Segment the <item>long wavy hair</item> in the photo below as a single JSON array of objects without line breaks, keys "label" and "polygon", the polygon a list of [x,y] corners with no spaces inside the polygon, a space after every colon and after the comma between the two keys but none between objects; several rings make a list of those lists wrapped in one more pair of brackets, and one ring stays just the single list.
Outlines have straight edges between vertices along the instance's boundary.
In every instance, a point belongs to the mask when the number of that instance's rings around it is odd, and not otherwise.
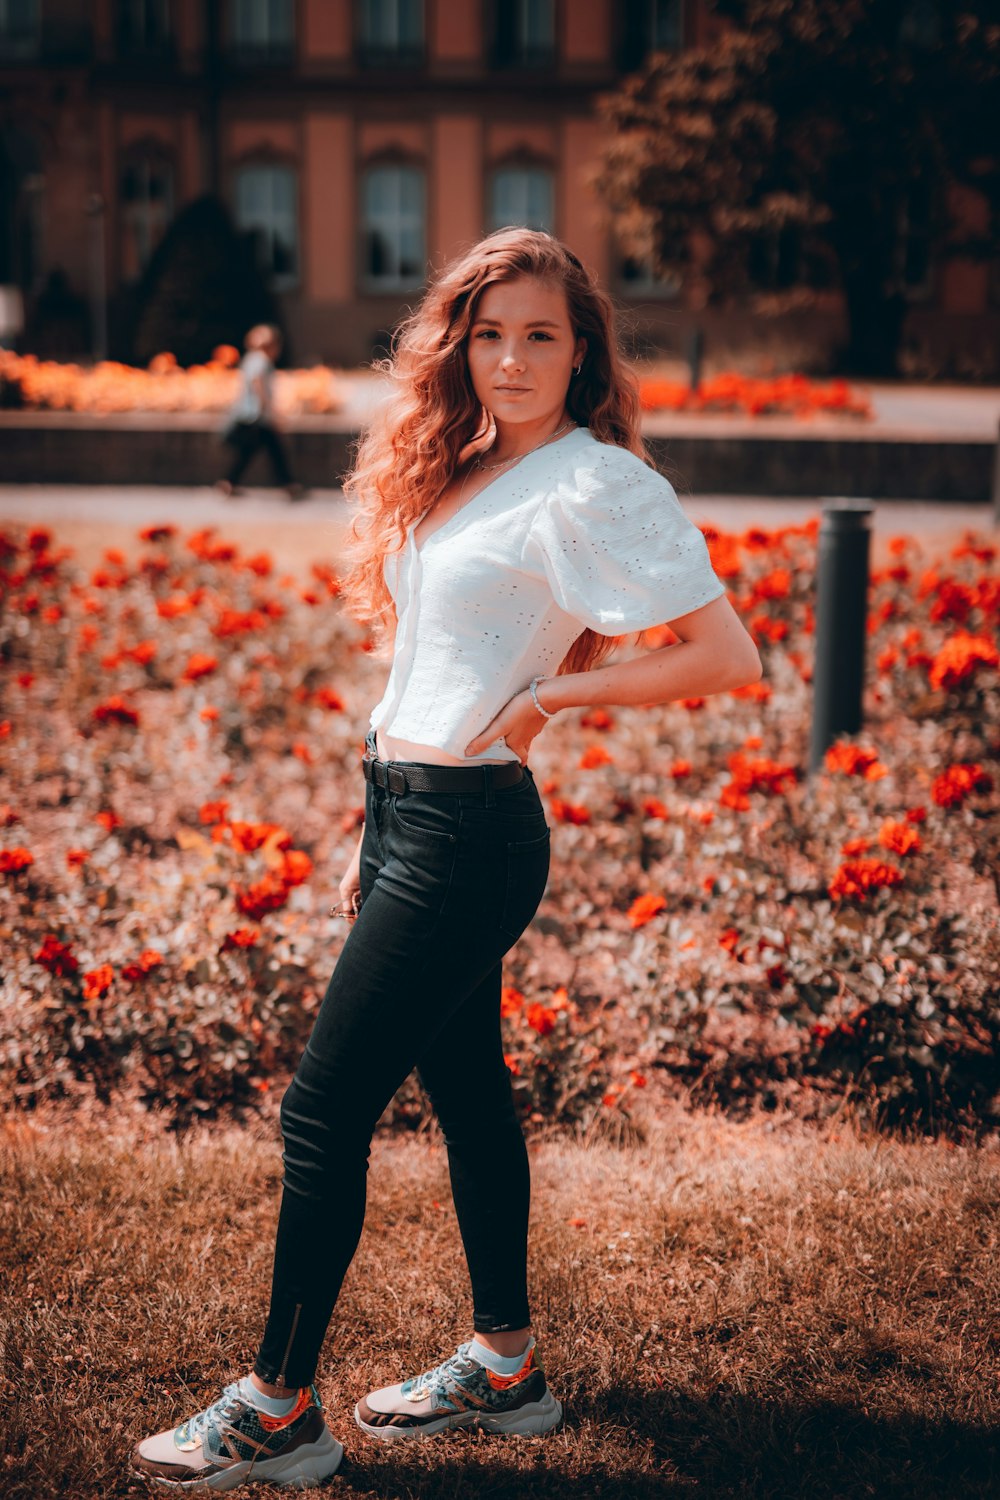
[{"label": "long wavy hair", "polygon": [[[651,463],[640,433],[640,406],[636,382],[619,352],[614,304],[571,250],[546,232],[507,227],[490,234],[441,270],[416,309],[396,327],[390,357],[372,366],[388,376],[393,389],[358,442],[353,467],[342,486],[356,509],[342,552],[339,596],[352,614],[371,627],[376,654],[385,654],[396,627],[395,606],[382,574],[385,555],[402,547],[408,526],[434,503],[452,479],[458,464],[473,452],[488,447],[496,433],[490,415],[477,399],[466,363],[468,338],[484,288],[524,277],[536,277],[564,289],[574,337],[583,336],[587,346],[580,374],[571,378],[566,398],[566,410],[577,424],[588,427],[598,441],[620,446]],[[572,645],[556,672],[589,670],[627,637],[609,637],[585,628]]]}]

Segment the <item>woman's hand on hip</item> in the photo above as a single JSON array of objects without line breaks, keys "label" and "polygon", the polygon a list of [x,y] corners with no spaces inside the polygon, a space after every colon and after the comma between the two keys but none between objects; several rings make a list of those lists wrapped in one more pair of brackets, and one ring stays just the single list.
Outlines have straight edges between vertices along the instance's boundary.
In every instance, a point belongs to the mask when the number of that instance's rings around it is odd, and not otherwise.
[{"label": "woman's hand on hip", "polygon": [[547,721],[536,709],[528,689],[524,689],[509,700],[485,728],[468,743],[465,750],[467,756],[480,753],[501,737],[511,750],[515,751],[522,765],[526,764],[530,745]]}]

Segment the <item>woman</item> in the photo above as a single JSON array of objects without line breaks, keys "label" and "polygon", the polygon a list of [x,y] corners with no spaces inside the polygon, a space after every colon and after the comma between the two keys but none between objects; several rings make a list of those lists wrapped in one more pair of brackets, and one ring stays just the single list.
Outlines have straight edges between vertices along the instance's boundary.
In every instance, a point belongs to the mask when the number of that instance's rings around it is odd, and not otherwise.
[{"label": "woman", "polygon": [[260,324],[250,329],[245,340],[246,351],[240,366],[241,389],[228,415],[229,421],[222,441],[233,450],[227,477],[217,480],[215,488],[228,497],[239,495],[238,482],[257,451],[263,447],[267,452],[277,483],[285,489],[290,499],[300,499],[304,493],[303,487],[292,480],[284,445],[274,421],[273,398],[273,377],[275,364],[281,350],[281,333],[274,325]]},{"label": "woman", "polygon": [[[359,617],[394,632],[392,667],[384,695],[371,714],[363,763],[366,797],[364,828],[338,892],[350,929],[300,1065],[281,1103],[284,1173],[268,1322],[253,1369],[197,1417],[138,1446],[137,1465],[162,1480],[227,1488],[247,1477],[305,1484],[333,1472],[343,1450],[325,1426],[314,1380],[320,1346],[363,1226],[370,1139],[377,1119],[414,1066],[441,1123],[472,1290],[473,1336],[439,1364],[360,1399],[354,1417],[370,1437],[391,1442],[473,1424],[497,1433],[545,1433],[561,1419],[561,1408],[546,1383],[531,1330],[526,1275],[530,1168],[501,1047],[501,962],[539,906],[549,870],[549,829],[527,757],[534,738],[559,711],[594,704],[645,705],[732,689],[760,678],[760,660],[712,568],[702,533],[686,518],[670,485],[644,459],[637,395],[615,349],[611,304],[572,252],[545,233],[516,229],[493,233],[446,269],[400,332],[389,371],[397,390],[363,440],[346,490],[360,502],[342,593]],[[597,667],[620,637],[669,620],[680,642],[614,666]]]}]

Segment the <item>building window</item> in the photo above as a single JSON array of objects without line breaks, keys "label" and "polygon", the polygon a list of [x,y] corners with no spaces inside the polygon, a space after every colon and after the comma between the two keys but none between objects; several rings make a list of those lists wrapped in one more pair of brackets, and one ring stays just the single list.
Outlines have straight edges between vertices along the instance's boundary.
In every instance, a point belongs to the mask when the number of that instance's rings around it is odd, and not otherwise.
[{"label": "building window", "polygon": [[362,187],[363,281],[370,290],[393,290],[420,286],[426,278],[426,196],[424,171],[419,167],[388,165],[369,169],[364,175]]},{"label": "building window", "polygon": [[232,53],[237,61],[247,63],[289,63],[293,60],[295,39],[294,18],[294,0],[231,0],[230,23],[230,41]]},{"label": "building window", "polygon": [[145,156],[126,166],[121,181],[122,220],[126,239],[124,261],[125,274],[133,279],[141,275],[173,216],[173,172],[168,162]]},{"label": "building window", "polygon": [[509,226],[521,226],[554,232],[553,175],[547,168],[537,167],[510,166],[501,168],[494,172],[491,183],[490,230]]},{"label": "building window", "polygon": [[650,259],[622,255],[618,265],[618,284],[622,295],[637,298],[654,298],[667,299],[678,295],[681,288],[681,278],[673,273],[657,274],[653,271]]},{"label": "building window", "polygon": [[683,44],[683,0],[626,0],[622,15],[622,38],[620,52],[620,65],[624,71],[630,72],[641,68],[653,52],[679,50]]},{"label": "building window", "polygon": [[0,0],[0,58],[32,57],[38,53],[40,42],[40,17],[38,0]]},{"label": "building window", "polygon": [[296,172],[290,166],[254,165],[240,168],[236,178],[236,222],[242,232],[252,237],[258,266],[271,285],[279,288],[293,285],[298,279],[298,241]]},{"label": "building window", "polygon": [[552,66],[555,56],[554,0],[495,0],[495,22],[494,63],[499,67],[531,68]]},{"label": "building window", "polygon": [[424,21],[422,0],[362,0],[360,19],[360,56],[363,63],[369,66],[415,65],[423,61],[424,47]]},{"label": "building window", "polygon": [[169,0],[119,0],[118,15],[118,29],[120,50],[131,54],[140,53],[153,54],[163,52],[169,42],[170,32]]}]

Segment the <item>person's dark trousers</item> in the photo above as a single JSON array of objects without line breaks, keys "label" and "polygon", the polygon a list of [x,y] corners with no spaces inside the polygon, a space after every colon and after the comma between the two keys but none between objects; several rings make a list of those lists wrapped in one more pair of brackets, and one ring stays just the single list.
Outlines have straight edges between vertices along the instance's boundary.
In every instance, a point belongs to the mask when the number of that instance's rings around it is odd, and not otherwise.
[{"label": "person's dark trousers", "polygon": [[234,423],[227,432],[224,440],[233,450],[233,457],[226,478],[231,484],[236,485],[259,448],[263,447],[267,453],[278,485],[286,488],[292,483],[290,471],[284,446],[278,433],[270,424],[262,421]]},{"label": "person's dark trousers", "polygon": [[[530,1325],[526,1270],[530,1182],[527,1150],[514,1102],[501,1036],[501,960],[531,919],[543,894],[549,869],[549,829],[531,770],[512,786],[496,788],[486,765],[468,767],[468,792],[391,792],[367,781],[360,869],[362,907],[346,938],[299,1066],[281,1104],[284,1172],[269,1315],[254,1369],[263,1381],[297,1388],[312,1383],[324,1334],[363,1228],[371,1137],[380,1116],[414,1066],[442,1127],[458,1221],[470,1274],[474,1332],[505,1331]],[[409,1242],[401,1232],[397,1252],[405,1262]],[[448,1266],[427,1269],[446,1281]]]}]

